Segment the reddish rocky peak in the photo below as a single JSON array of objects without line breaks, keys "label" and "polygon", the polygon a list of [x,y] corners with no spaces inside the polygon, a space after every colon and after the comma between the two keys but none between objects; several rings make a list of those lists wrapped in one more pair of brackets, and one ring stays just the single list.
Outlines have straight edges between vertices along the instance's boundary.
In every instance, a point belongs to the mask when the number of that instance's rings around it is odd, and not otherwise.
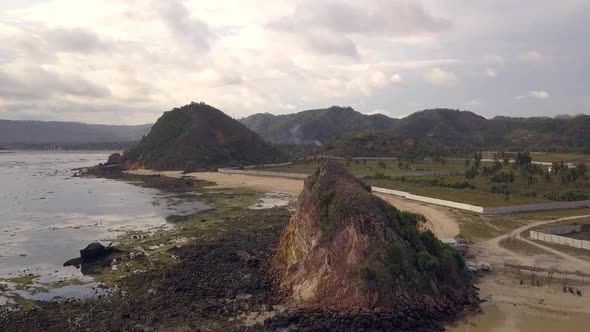
[{"label": "reddish rocky peak", "polygon": [[[332,161],[321,164],[317,171],[307,179],[298,200],[298,207],[280,241],[275,259],[275,264],[283,290],[296,303],[313,306],[336,308],[368,308],[383,307],[397,310],[404,307],[423,306],[429,302],[445,305],[453,303],[447,296],[452,293],[461,301],[473,295],[464,267],[462,258],[449,247],[437,240],[431,232],[420,232],[418,224],[425,219],[421,216],[400,211],[372,194],[369,187],[353,175],[342,164]],[[413,304],[408,304],[402,295],[413,291]],[[446,299],[437,303],[436,298]]]}]

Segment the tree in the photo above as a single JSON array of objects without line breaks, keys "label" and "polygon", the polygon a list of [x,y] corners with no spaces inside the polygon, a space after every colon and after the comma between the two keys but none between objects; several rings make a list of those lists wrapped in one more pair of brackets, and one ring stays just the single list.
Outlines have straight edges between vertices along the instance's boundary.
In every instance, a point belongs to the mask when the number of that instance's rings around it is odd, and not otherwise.
[{"label": "tree", "polygon": [[575,169],[570,169],[566,168],[560,172],[560,183],[563,187],[567,189],[570,183],[574,182],[578,179],[578,174]]},{"label": "tree", "polygon": [[481,174],[485,177],[486,181],[486,184],[488,181],[490,176],[494,175],[492,174],[494,173],[492,168],[485,166],[483,168],[482,166]]},{"label": "tree", "polygon": [[529,168],[532,163],[532,157],[531,157],[529,152],[518,152],[515,158],[515,168],[518,169]]},{"label": "tree", "polygon": [[552,182],[552,177],[551,173],[547,170],[545,171],[544,171],[542,176],[545,183],[548,184]]},{"label": "tree", "polygon": [[588,173],[588,170],[587,166],[583,163],[578,163],[575,169],[577,174],[579,178],[581,178],[585,179]]},{"label": "tree", "polygon": [[464,174],[467,179],[473,179],[477,176],[479,172],[477,168],[473,165],[465,170]]},{"label": "tree", "polygon": [[526,179],[527,183],[527,187],[529,187],[534,184],[537,183],[537,178],[532,174],[528,174],[527,178]]},{"label": "tree", "polygon": [[495,160],[492,168],[493,174],[495,174],[501,170],[502,170],[503,167],[501,162],[499,160]]}]

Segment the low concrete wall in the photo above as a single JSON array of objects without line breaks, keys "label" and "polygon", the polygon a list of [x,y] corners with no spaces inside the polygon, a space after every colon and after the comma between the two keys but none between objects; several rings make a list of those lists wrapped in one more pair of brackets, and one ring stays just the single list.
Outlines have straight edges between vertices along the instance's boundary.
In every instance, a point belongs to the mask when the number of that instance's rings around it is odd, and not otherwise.
[{"label": "low concrete wall", "polygon": [[218,170],[219,173],[230,174],[239,174],[252,175],[270,177],[276,177],[296,179],[304,179],[309,176],[306,174],[291,173],[277,172],[261,171],[249,170],[242,170],[223,168]]},{"label": "low concrete wall", "polygon": [[[489,215],[504,214],[524,212],[580,208],[583,207],[590,207],[590,200],[586,201],[568,202],[557,202],[522,205],[495,207],[483,207],[457,202],[417,195],[406,192],[377,187],[372,187],[372,191],[381,193],[399,196],[411,200],[448,207],[463,210]],[[242,170],[226,168],[220,168],[217,172],[229,174],[239,174],[297,179],[304,179],[308,177],[308,174],[247,170]]]},{"label": "low concrete wall", "polygon": [[[243,169],[246,170],[252,170],[256,168],[266,168],[279,167],[288,166],[292,164],[292,162],[287,162],[283,163],[267,164],[258,165],[254,165],[244,166]],[[223,168],[226,169],[238,169],[234,167],[235,168]]]},{"label": "low concrete wall", "polygon": [[406,192],[377,187],[372,187],[372,191],[382,193],[399,196],[403,197],[407,199],[416,201],[448,207],[480,213],[483,213],[484,208],[479,206],[472,205],[451,201],[439,199],[423,196],[416,195]]},{"label": "low concrete wall", "polygon": [[529,237],[536,240],[563,245],[569,246],[571,247],[583,249],[590,250],[590,241],[587,241],[570,238],[553,234],[548,234],[536,231],[529,231]]}]

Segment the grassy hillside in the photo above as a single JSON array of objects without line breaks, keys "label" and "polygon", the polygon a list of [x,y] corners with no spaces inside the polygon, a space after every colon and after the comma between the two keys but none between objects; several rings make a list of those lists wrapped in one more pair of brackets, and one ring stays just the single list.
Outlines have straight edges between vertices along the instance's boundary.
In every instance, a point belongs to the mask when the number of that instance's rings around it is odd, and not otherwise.
[{"label": "grassy hillside", "polygon": [[543,117],[523,118],[499,117],[488,119],[471,112],[448,109],[435,109],[419,111],[405,118],[397,120],[383,115],[364,115],[350,108],[332,107],[327,109],[315,110],[286,115],[256,114],[240,120],[268,141],[284,144],[325,144],[328,151],[347,156],[367,156],[430,155],[436,151],[449,152],[471,151],[485,149],[551,151],[590,152],[590,116],[584,115],[554,118]]},{"label": "grassy hillside", "polygon": [[367,115],[360,113],[349,107],[345,108],[334,106],[326,109],[310,110],[288,115],[256,114],[239,120],[268,141],[279,144],[318,144],[339,138],[347,133],[372,129],[377,130],[384,130],[390,128],[396,120],[380,114],[372,115]]},{"label": "grassy hillside", "polygon": [[264,141],[260,137],[245,126],[217,109],[203,103],[192,103],[165,113],[156,123],[149,134],[134,148],[124,154],[123,162],[126,167],[143,167],[164,170],[182,170],[188,168],[192,170],[213,169],[219,167],[233,166],[279,162],[286,159],[279,151]]}]

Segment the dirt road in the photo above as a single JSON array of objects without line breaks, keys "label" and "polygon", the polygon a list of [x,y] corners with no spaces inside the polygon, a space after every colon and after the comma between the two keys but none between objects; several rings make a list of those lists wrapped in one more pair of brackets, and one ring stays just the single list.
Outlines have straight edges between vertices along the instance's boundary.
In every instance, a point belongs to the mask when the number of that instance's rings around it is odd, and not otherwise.
[{"label": "dirt road", "polygon": [[[269,192],[284,192],[288,193],[299,194],[303,188],[303,181],[294,179],[267,177],[237,174],[227,174],[212,172],[199,172],[187,174],[183,174],[179,171],[159,172],[164,176],[176,177],[189,176],[208,181],[215,182],[217,187],[232,188],[240,187]],[[448,210],[442,207],[424,204],[407,200],[401,197],[383,194],[376,195],[395,206],[399,209],[424,215],[428,220],[426,227],[432,231],[438,238],[453,237],[460,233],[460,229],[458,224]],[[149,170],[137,170],[130,172],[136,174],[154,174],[154,172]]]},{"label": "dirt road", "polygon": [[[562,269],[575,271],[576,270],[590,271],[590,262],[573,256],[566,253],[530,240],[520,236],[522,232],[538,226],[565,220],[571,220],[588,216],[577,216],[575,217],[570,217],[553,220],[549,220],[534,222],[521,227],[509,233],[480,243],[475,246],[479,251],[478,256],[482,257],[496,263],[507,261],[526,265],[555,266]],[[509,250],[500,246],[500,240],[508,237],[512,237],[547,252],[545,255],[529,255],[519,252]]]}]

